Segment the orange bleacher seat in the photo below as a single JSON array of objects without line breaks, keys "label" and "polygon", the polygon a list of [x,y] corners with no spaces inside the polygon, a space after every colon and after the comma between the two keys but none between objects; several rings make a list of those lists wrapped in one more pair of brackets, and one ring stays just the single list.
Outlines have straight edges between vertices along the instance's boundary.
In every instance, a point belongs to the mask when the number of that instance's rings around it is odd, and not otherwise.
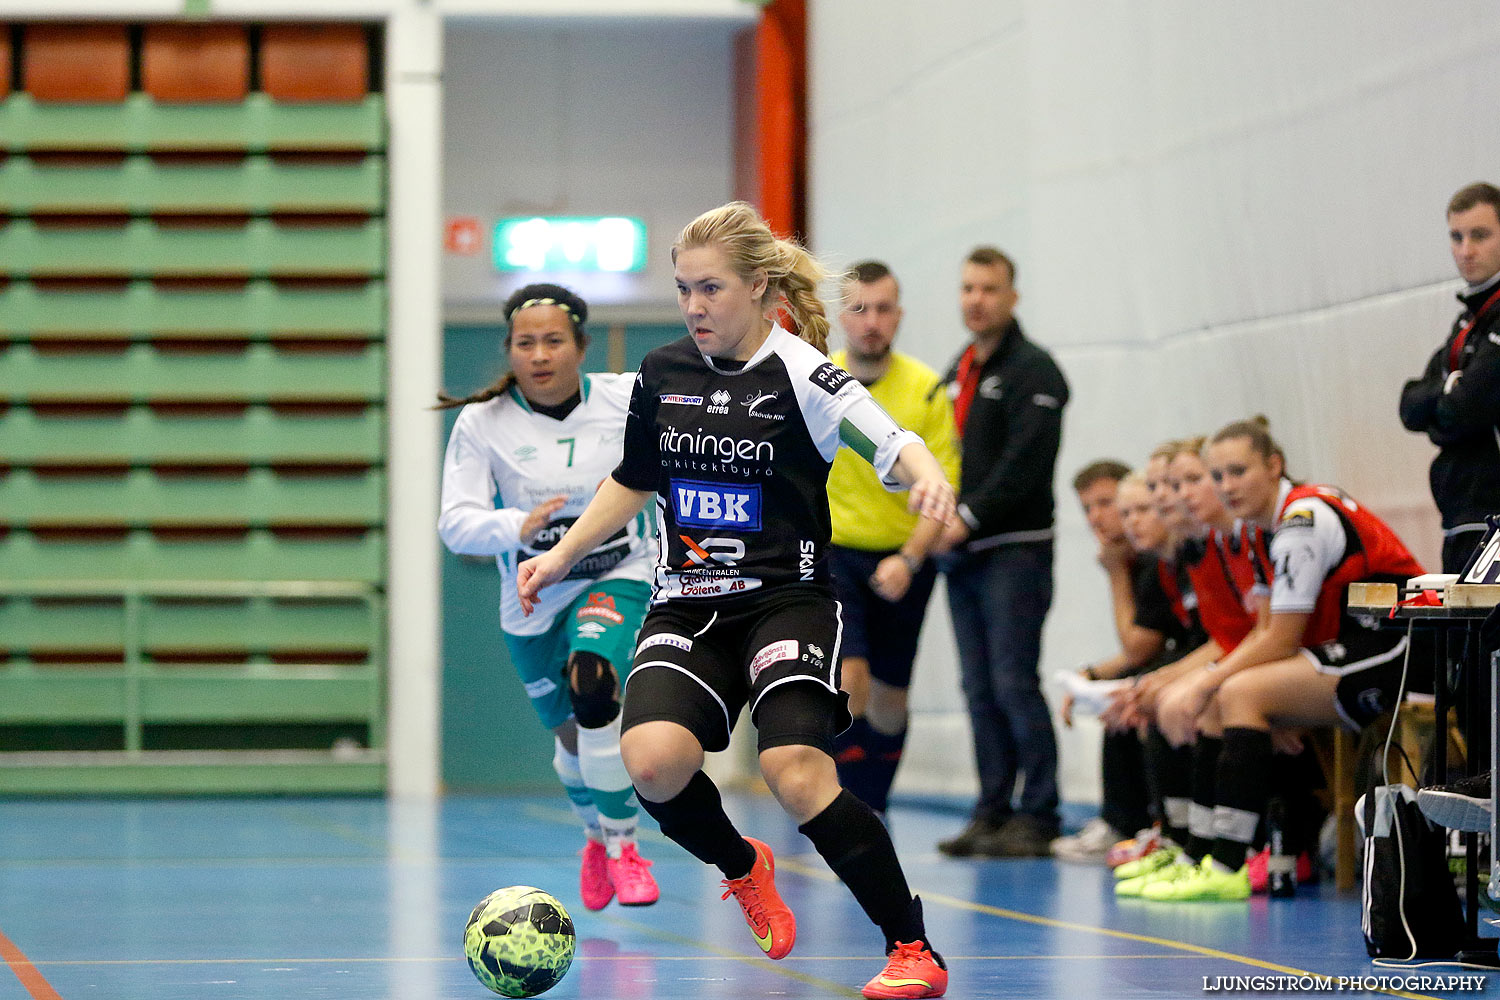
[{"label": "orange bleacher seat", "polygon": [[12,58],[10,32],[10,26],[0,21],[0,100],[9,95],[12,72]]},{"label": "orange bleacher seat", "polygon": [[130,46],[127,26],[123,24],[41,24],[29,24],[24,28],[23,77],[25,89],[38,101],[69,102],[118,102],[125,100],[130,88]]},{"label": "orange bleacher seat", "polygon": [[212,23],[152,24],[144,29],[142,52],[142,88],[156,100],[166,102],[238,102],[245,98],[249,90],[250,60],[248,31],[244,25]]},{"label": "orange bleacher seat", "polygon": [[369,53],[365,26],[357,23],[291,24],[267,25],[262,30],[260,52],[262,89],[279,101],[359,101],[368,93]]}]

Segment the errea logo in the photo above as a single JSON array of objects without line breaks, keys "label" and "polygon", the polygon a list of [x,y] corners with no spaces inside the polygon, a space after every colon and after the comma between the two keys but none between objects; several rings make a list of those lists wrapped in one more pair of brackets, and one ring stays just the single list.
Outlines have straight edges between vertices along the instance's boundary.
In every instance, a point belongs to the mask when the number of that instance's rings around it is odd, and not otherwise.
[{"label": "errea logo", "polygon": [[729,411],[728,404],[731,398],[731,394],[726,389],[720,389],[715,392],[709,397],[710,405],[706,407],[707,412],[716,414],[727,415]]}]

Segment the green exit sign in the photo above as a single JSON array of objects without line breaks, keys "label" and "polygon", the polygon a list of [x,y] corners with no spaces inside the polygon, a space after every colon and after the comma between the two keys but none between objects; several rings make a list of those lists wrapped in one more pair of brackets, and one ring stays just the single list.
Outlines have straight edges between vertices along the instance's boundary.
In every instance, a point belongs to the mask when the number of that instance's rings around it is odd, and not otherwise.
[{"label": "green exit sign", "polygon": [[644,269],[646,261],[646,226],[641,219],[624,217],[518,217],[498,220],[494,227],[492,244],[494,265],[500,271],[634,272]]}]

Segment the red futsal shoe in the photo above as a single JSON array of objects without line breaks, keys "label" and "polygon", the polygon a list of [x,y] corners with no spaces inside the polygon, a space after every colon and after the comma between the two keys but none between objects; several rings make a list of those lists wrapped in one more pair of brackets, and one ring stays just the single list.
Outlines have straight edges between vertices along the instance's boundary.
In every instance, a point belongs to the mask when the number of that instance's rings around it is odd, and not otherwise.
[{"label": "red futsal shoe", "polygon": [[792,949],[796,934],[795,916],[781,899],[774,885],[774,857],[769,847],[758,839],[744,837],[755,850],[756,856],[750,873],[741,878],[723,880],[724,892],[720,899],[735,896],[743,911],[745,919],[758,945],[770,958],[778,960],[785,957]]},{"label": "red futsal shoe", "polygon": [[915,998],[934,998],[943,996],[948,983],[948,973],[942,959],[919,942],[911,943],[897,942],[884,969],[863,988],[862,995],[873,1000],[911,1000]]}]

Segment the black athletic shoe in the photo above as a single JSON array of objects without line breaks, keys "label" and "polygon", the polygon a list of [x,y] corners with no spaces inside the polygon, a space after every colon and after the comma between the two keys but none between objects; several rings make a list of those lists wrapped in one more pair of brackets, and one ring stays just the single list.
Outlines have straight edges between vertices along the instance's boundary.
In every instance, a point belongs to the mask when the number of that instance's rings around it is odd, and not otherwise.
[{"label": "black athletic shoe", "polygon": [[1419,810],[1431,821],[1448,829],[1476,832],[1488,832],[1491,824],[1492,771],[1480,775],[1461,779],[1449,784],[1420,789],[1417,795]]},{"label": "black athletic shoe", "polygon": [[957,836],[937,843],[937,850],[950,857],[969,857],[976,855],[976,846],[983,840],[994,837],[1000,831],[1000,826],[990,820],[975,816]]},{"label": "black athletic shoe", "polygon": [[1002,858],[1033,857],[1051,857],[1050,844],[1059,834],[1058,825],[1028,814],[1017,814],[1012,816],[996,831],[991,835],[980,837],[975,845],[974,854],[981,857]]}]

